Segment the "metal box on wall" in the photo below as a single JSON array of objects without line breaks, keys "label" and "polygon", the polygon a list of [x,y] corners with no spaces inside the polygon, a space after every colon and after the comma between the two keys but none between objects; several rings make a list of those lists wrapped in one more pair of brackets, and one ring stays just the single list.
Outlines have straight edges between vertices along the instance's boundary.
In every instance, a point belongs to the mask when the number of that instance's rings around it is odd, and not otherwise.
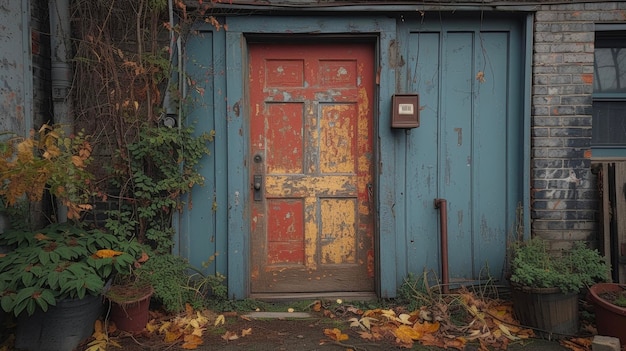
[{"label": "metal box on wall", "polygon": [[392,98],[392,110],[391,127],[394,128],[406,129],[419,127],[419,94],[394,94]]}]

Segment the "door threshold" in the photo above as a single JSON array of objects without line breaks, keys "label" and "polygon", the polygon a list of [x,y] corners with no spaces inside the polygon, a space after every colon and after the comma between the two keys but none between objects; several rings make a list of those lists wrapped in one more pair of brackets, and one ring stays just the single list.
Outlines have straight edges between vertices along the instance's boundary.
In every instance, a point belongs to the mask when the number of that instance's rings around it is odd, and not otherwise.
[{"label": "door threshold", "polygon": [[292,301],[313,300],[315,299],[332,300],[340,299],[344,301],[370,301],[379,299],[374,292],[324,292],[322,293],[258,293],[250,294],[250,298],[263,301],[273,302]]}]

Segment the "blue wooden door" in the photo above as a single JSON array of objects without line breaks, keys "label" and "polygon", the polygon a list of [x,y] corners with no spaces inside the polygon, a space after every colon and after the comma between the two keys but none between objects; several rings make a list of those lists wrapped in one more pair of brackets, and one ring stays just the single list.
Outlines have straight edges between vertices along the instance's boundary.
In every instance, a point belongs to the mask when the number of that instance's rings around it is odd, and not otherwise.
[{"label": "blue wooden door", "polygon": [[433,204],[435,197],[447,200],[448,247],[450,283],[469,282],[488,277],[500,279],[504,268],[507,240],[516,231],[516,208],[522,199],[523,155],[523,113],[522,109],[523,91],[522,47],[520,26],[514,21],[481,21],[457,20],[443,21],[438,18],[430,23],[427,18],[419,27],[407,29],[408,52],[406,66],[408,91],[420,93],[421,125],[405,137],[407,236],[406,258],[409,271],[419,271],[425,267],[440,267],[440,233],[438,211]]}]

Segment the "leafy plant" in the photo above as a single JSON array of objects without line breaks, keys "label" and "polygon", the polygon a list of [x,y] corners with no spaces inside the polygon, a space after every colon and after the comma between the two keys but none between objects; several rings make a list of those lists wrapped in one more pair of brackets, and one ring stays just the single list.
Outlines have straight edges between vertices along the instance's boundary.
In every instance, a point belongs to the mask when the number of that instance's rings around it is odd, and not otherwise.
[{"label": "leafy plant", "polygon": [[0,256],[0,304],[3,310],[18,315],[25,311],[31,316],[37,307],[46,312],[50,305],[56,305],[56,301],[68,298],[81,298],[88,294],[97,295],[102,293],[106,280],[116,273],[128,272],[143,248],[135,241],[128,241],[96,229],[88,229],[69,223],[49,225],[38,231],[24,230],[6,230],[0,238],[0,245],[15,247],[12,251]]},{"label": "leafy plant", "polygon": [[511,274],[510,281],[517,285],[535,288],[549,288],[554,287],[558,288],[563,292],[578,292],[581,288],[603,281],[609,281],[609,267],[597,250],[590,249],[581,242],[575,242],[570,250],[563,250],[559,253],[550,252],[547,242],[540,238],[534,238],[525,242],[520,242],[515,244],[512,251]]},{"label": "leafy plant", "polygon": [[185,310],[185,306],[188,304],[195,308],[204,307],[208,295],[212,294],[215,298],[226,299],[226,287],[223,283],[225,277],[219,274],[213,275],[203,275],[183,258],[172,254],[160,254],[152,257],[143,264],[135,273],[140,279],[148,282],[154,289],[154,298],[161,303],[164,309],[171,312],[180,312]]},{"label": "leafy plant", "polygon": [[45,191],[59,199],[63,205],[68,207],[67,218],[72,219],[79,219],[82,212],[92,207],[88,204],[89,194],[87,187],[93,175],[86,169],[91,161],[92,147],[83,134],[79,133],[75,135],[65,136],[61,127],[44,124],[38,132],[32,131],[28,138],[14,137],[0,141],[0,196],[8,207],[16,205],[25,198],[32,202],[36,202],[41,200]]},{"label": "leafy plant", "polygon": [[206,143],[213,140],[213,134],[193,135],[193,127],[177,128],[160,127],[146,122],[141,128],[138,138],[117,151],[113,169],[113,185],[120,190],[118,208],[107,212],[108,218],[105,225],[111,232],[122,236],[128,233],[136,233],[140,242],[149,243],[158,255],[171,252],[173,231],[171,218],[174,212],[182,209],[180,196],[189,192],[194,185],[203,185],[204,179],[196,169],[201,158],[210,153]]}]

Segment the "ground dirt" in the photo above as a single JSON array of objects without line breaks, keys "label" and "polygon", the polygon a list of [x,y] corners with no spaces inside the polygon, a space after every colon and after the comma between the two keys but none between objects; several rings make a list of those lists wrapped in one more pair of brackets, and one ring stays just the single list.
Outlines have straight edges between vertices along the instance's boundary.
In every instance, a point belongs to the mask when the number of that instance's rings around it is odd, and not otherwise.
[{"label": "ground dirt", "polygon": [[[263,318],[259,319],[249,318],[243,313],[232,313],[226,314],[225,323],[217,327],[212,325],[204,332],[202,345],[197,346],[196,350],[222,350],[226,351],[245,350],[265,351],[296,350],[310,351],[315,350],[352,350],[356,351],[395,350],[407,350],[396,343],[393,336],[386,337],[382,340],[370,341],[362,339],[358,334],[359,328],[350,328],[349,316],[334,316],[330,317],[322,312],[312,312],[305,318]],[[164,341],[163,335],[145,332],[132,334],[116,331],[111,335],[111,339],[120,344],[123,350],[133,351],[154,350],[184,350],[181,342],[168,343]],[[508,350],[560,351],[568,350],[557,341],[550,341],[539,339],[529,339],[509,345]],[[348,339],[340,342],[332,340],[324,334],[324,330],[337,328],[348,335]],[[411,350],[443,350],[445,349],[429,346],[425,346],[415,343]],[[467,344],[464,350],[475,351],[479,349],[478,344]],[[227,333],[237,334],[239,338],[232,340],[226,340]],[[86,350],[89,340],[75,351]],[[108,347],[107,351],[120,349],[115,347]]]}]

